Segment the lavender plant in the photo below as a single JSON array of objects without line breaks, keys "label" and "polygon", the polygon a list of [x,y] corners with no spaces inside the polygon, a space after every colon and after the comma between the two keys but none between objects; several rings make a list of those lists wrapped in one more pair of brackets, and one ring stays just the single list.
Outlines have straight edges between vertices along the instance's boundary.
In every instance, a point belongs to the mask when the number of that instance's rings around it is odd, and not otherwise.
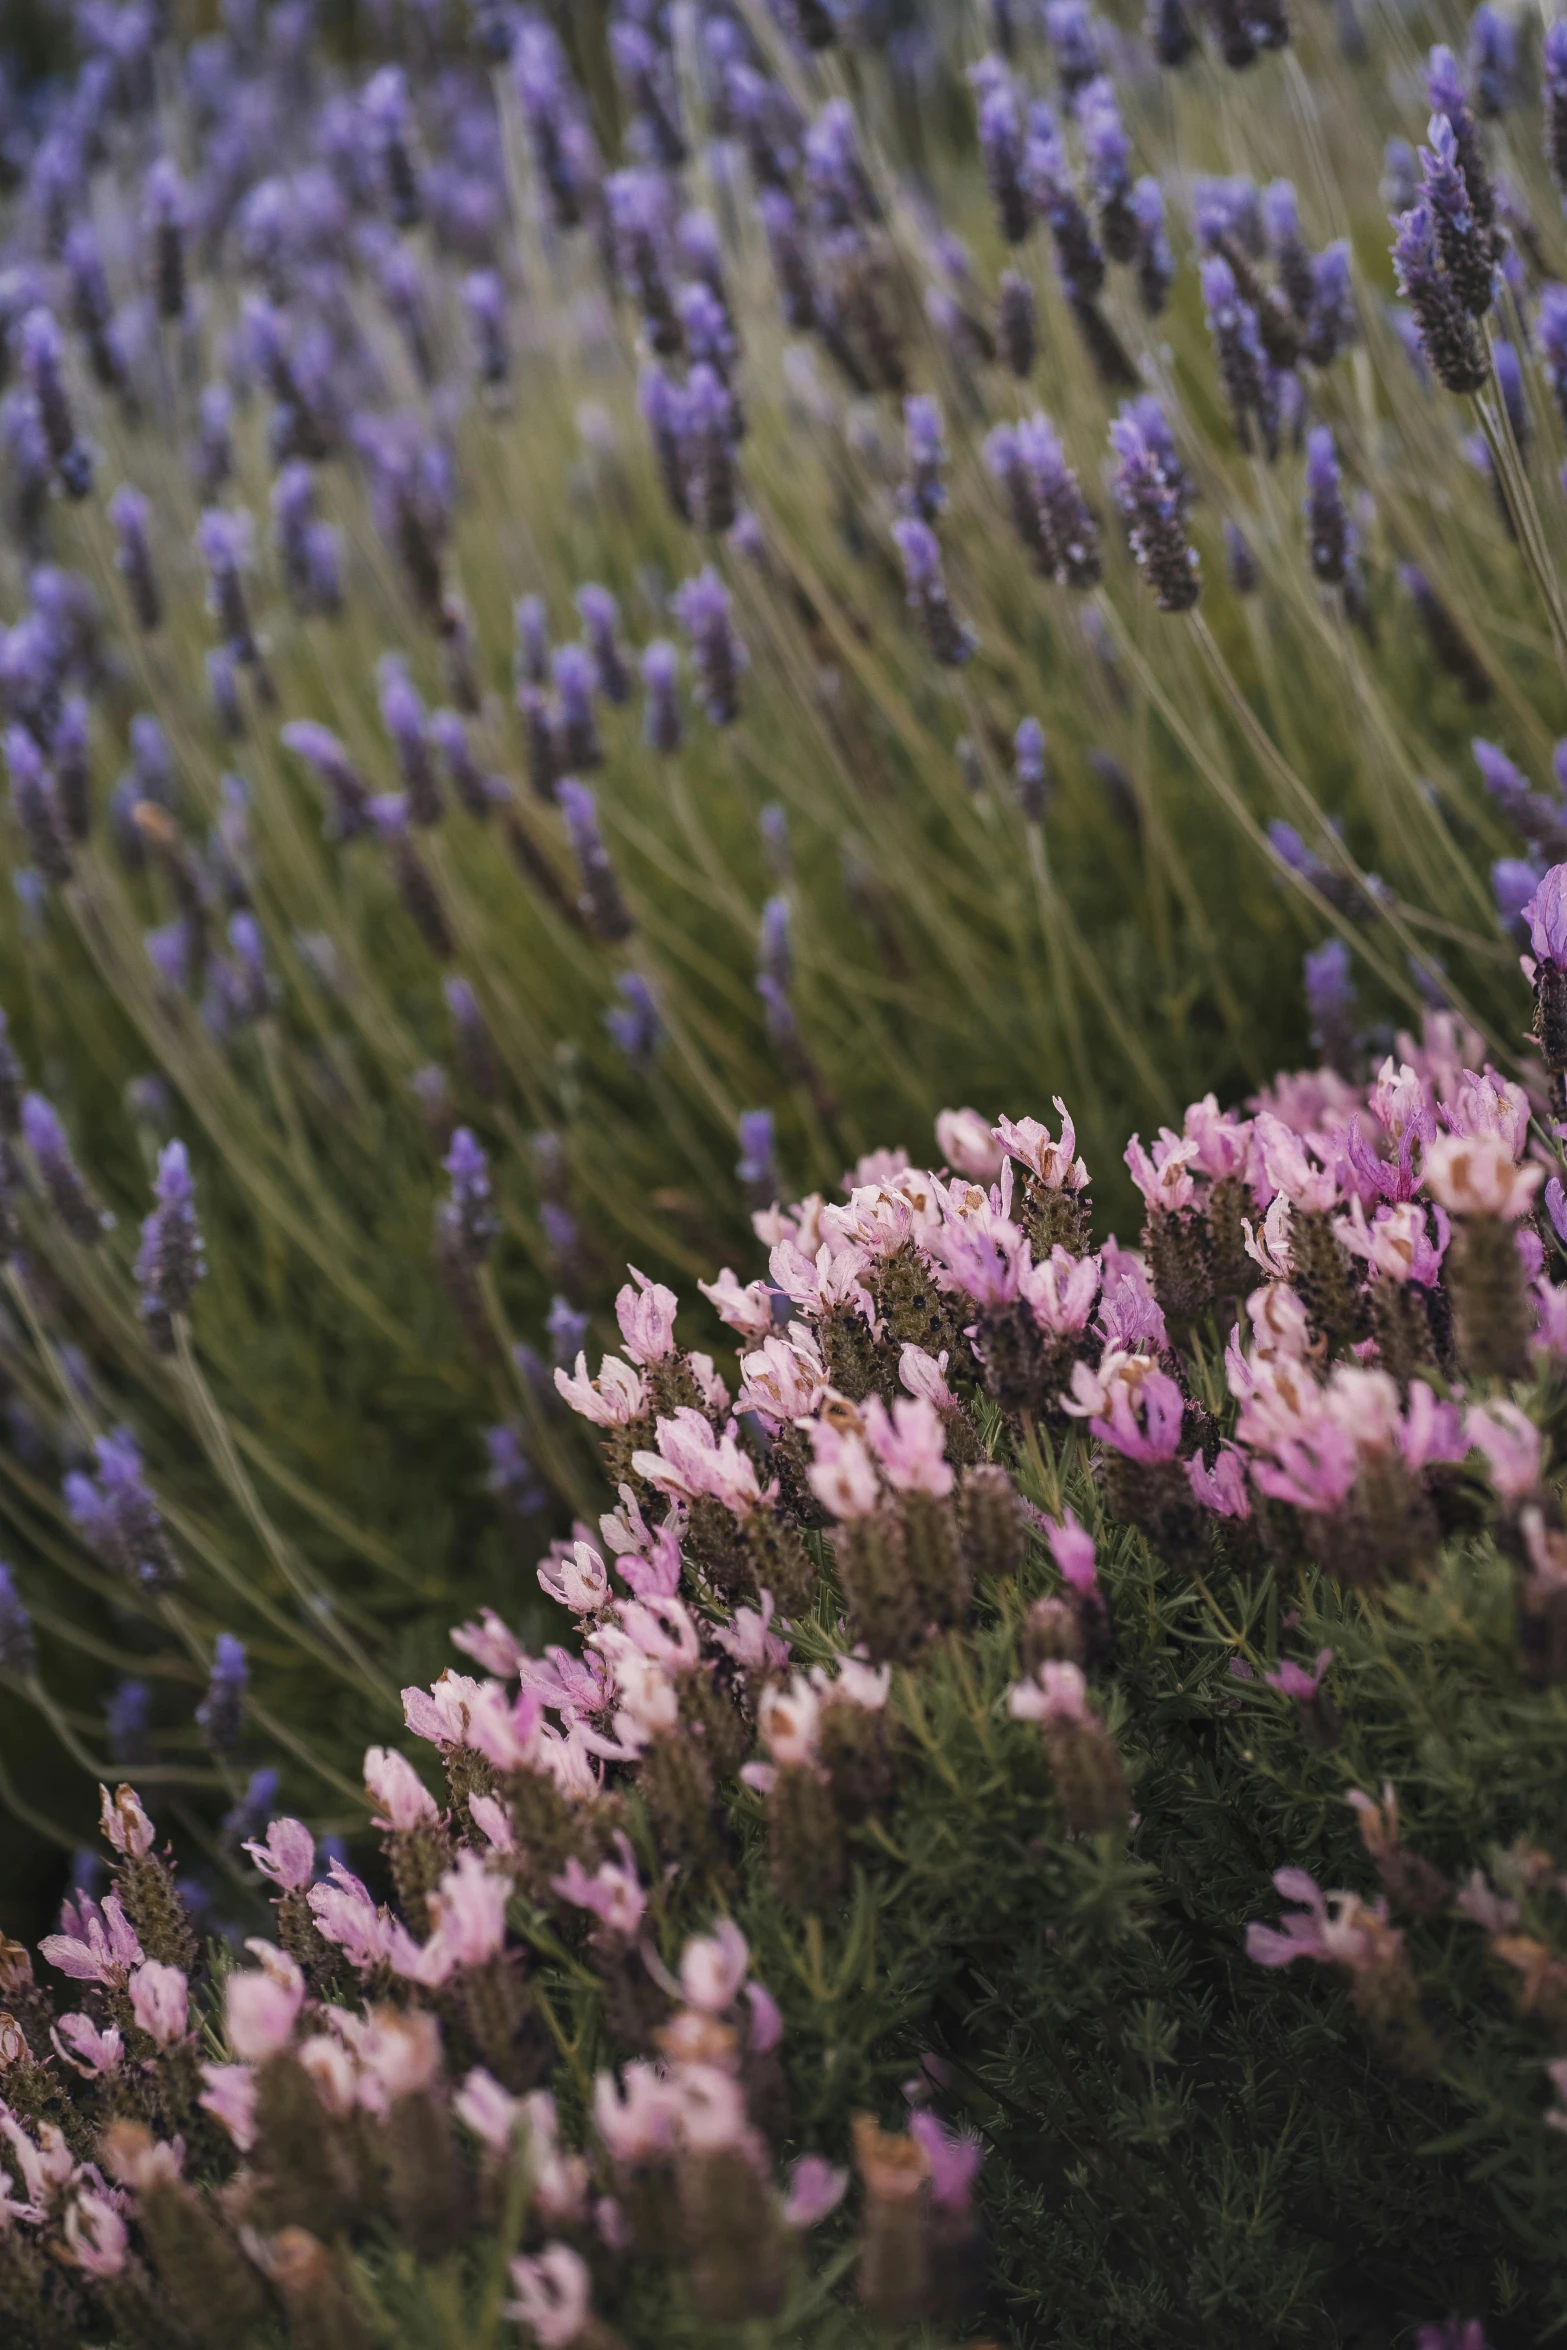
[{"label": "lavender plant", "polygon": [[[1099,2341],[1395,2340],[1423,2322],[1523,2343],[1561,2317],[1548,2069],[1559,2027],[1557,1410],[1565,985],[1562,604],[1553,541],[1564,416],[1557,42],[1532,60],[1500,17],[1290,28],[1278,9],[1156,10],[1140,35],[1075,5],[935,17],[907,42],[847,6],[624,8],[607,35],[502,5],[389,12],[351,71],[292,0],[184,42],[156,9],[83,10],[71,78],[3,91],[1,707],[17,912],[0,956],[0,1238],[4,1251],[0,1784],[42,1892],[104,1780],[116,1889],[78,1860],[54,1959],[89,1989],[70,2015],[10,1956],[3,2293],[38,2339],[495,2339],[849,2339],[864,2325]],[[1058,1082],[1081,1131],[944,1111],[935,1172],[909,1168],[942,1101],[1035,1106]],[[691,1281],[748,1342],[736,1391],[674,1318]],[[402,1687],[447,1773],[441,1800],[388,1744]],[[435,1678],[461,1617],[485,1682]],[[626,1257],[619,1354],[588,1375]],[[772,1250],[766,1280],[712,1274],[754,1240]],[[229,1967],[280,1892],[262,1971]]]}]

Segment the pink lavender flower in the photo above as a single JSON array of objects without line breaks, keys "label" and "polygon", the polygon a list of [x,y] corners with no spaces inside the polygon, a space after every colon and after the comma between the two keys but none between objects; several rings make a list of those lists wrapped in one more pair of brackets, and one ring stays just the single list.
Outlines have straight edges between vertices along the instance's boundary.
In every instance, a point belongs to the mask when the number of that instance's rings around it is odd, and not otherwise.
[{"label": "pink lavender flower", "polygon": [[149,1960],[131,1971],[127,1985],[133,2018],[138,2028],[149,2036],[159,2048],[166,2048],[186,2034],[188,2019],[188,1984],[185,1972],[179,1967]]},{"label": "pink lavender flower", "polygon": [[816,2226],[841,2202],[849,2183],[849,2171],[830,2165],[822,2156],[809,2154],[797,2158],[790,2170],[788,2191],[783,2210],[784,2223],[792,2229],[803,2230]]},{"label": "pink lavender flower", "polygon": [[945,1430],[940,1414],[930,1402],[917,1398],[897,1398],[889,1411],[879,1397],[872,1396],[861,1409],[865,1437],[889,1486],[902,1493],[922,1492],[940,1499],[951,1493],[955,1479],[951,1464],[944,1458]]},{"label": "pink lavender flower", "polygon": [[1200,1454],[1195,1454],[1186,1462],[1186,1475],[1194,1497],[1200,1506],[1221,1517],[1245,1520],[1251,1516],[1251,1503],[1246,1484],[1245,1458],[1236,1447],[1226,1444],[1221,1446],[1211,1467],[1205,1465]]},{"label": "pink lavender flower", "polygon": [[626,1283],[616,1296],[616,1311],[627,1356],[636,1365],[645,1368],[668,1359],[674,1351],[673,1329],[679,1302],[674,1292],[646,1277],[634,1267],[629,1267],[634,1285]]},{"label": "pink lavender flower", "polygon": [[439,1819],[438,1806],[406,1758],[395,1750],[372,1745],[366,1752],[363,1765],[366,1793],[380,1811],[371,1824],[384,1829],[404,1832]]},{"label": "pink lavender flower", "polygon": [[301,1821],[285,1817],[269,1824],[264,1841],[251,1841],[244,1846],[260,1873],[284,1891],[301,1890],[310,1885],[314,1872],[315,1853],[314,1838]]},{"label": "pink lavender flower", "polygon": [[1288,1699],[1305,1703],[1315,1698],[1328,1665],[1332,1662],[1334,1653],[1330,1647],[1323,1647],[1318,1652],[1310,1670],[1290,1660],[1281,1660],[1277,1669],[1262,1676],[1266,1685]]},{"label": "pink lavender flower", "polygon": [[1089,1419],[1090,1432],[1117,1452],[1137,1462],[1152,1464],[1174,1459],[1183,1427],[1184,1399],[1176,1382],[1166,1374],[1149,1366],[1136,1378],[1114,1378],[1109,1384],[1109,1415]]},{"label": "pink lavender flower", "polygon": [[1044,1520],[1047,1539],[1053,1559],[1064,1580],[1072,1589],[1085,1594],[1098,1589],[1094,1540],[1081,1525],[1069,1508],[1061,1522],[1048,1517]]},{"label": "pink lavender flower", "polygon": [[1567,863],[1551,867],[1539,883],[1533,896],[1523,909],[1523,918],[1528,923],[1533,951],[1540,962],[1567,967]]}]

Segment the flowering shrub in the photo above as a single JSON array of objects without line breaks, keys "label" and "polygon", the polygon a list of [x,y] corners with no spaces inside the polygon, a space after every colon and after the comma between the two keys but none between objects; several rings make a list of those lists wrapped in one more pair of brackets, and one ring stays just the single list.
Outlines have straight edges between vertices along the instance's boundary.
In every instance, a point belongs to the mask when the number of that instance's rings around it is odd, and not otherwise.
[{"label": "flowering shrub", "polygon": [[[136,0],[77,11],[75,73],[39,90],[0,75],[0,726],[17,916],[0,940],[1,1798],[25,1829],[0,1955],[0,2307],[24,2341],[490,2342],[515,2319],[540,2342],[842,2342],[875,2327],[1083,2342],[1535,2342],[1558,2322],[1567,1559],[1559,1490],[1567,1105],[1567,623],[1553,545],[1567,386],[1567,47],[1480,6],[1469,24],[1290,26],[1278,2],[1155,5],[1135,35],[1068,0],[889,27],[847,0],[541,12],[501,0],[380,10],[352,79],[300,0],[231,5],[208,39]],[[58,1933],[36,1933],[100,1779],[111,1866],[76,1852]]]}]

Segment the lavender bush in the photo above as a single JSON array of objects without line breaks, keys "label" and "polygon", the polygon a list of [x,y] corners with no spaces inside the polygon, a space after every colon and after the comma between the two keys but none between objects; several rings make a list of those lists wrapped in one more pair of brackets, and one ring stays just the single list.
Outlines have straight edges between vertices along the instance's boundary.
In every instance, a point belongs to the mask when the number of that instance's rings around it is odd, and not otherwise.
[{"label": "lavender bush", "polygon": [[[804,0],[545,16],[505,4],[375,10],[351,72],[301,0],[275,0],[191,38],[153,6],[84,7],[58,84],[0,80],[0,702],[16,912],[0,953],[0,1238],[4,1245],[0,1793],[19,1828],[0,1972],[0,2306],[22,2341],[105,2343],[812,2342],[861,2339],[1525,2344],[1561,2322],[1563,1560],[1558,1484],[1567,1054],[1567,618],[1554,551],[1567,401],[1567,53],[1492,11],[1292,26],[1273,4],[1111,23],[1071,0],[911,20]],[[80,1845],[100,1780],[111,1877]]]}]

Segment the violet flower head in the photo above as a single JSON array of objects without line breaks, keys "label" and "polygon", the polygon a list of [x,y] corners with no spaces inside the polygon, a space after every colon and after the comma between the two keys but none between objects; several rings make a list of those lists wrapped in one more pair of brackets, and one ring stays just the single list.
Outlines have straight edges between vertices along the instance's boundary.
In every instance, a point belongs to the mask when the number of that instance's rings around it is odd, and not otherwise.
[{"label": "violet flower head", "polygon": [[1541,879],[1538,869],[1532,864],[1517,858],[1504,858],[1493,861],[1490,871],[1491,885],[1499,919],[1504,927],[1520,941],[1527,936],[1527,925],[1524,919],[1525,910],[1532,899]]},{"label": "violet flower head", "polygon": [[124,1677],[117,1682],[104,1708],[105,1740],[111,1759],[119,1764],[133,1766],[145,1759],[148,1733],[152,1715],[152,1689],[148,1682],[138,1677]]},{"label": "violet flower head", "polygon": [[816,322],[817,298],[798,208],[784,187],[763,186],[756,205],[766,239],[784,323],[792,333],[808,333]]},{"label": "violet flower head", "polygon": [[8,727],[1,743],[8,778],[12,813],[37,873],[52,886],[61,886],[71,879],[73,866],[65,823],[53,776],[33,735],[23,726]]},{"label": "violet flower head", "polygon": [[1306,493],[1303,509],[1308,526],[1310,563],[1313,573],[1323,585],[1341,586],[1352,571],[1355,555],[1355,535],[1349,521],[1343,495],[1342,479],[1331,427],[1314,426],[1307,438]]},{"label": "violet flower head", "polygon": [[505,796],[505,786],[482,771],[474,754],[465,722],[458,712],[441,708],[429,714],[429,735],[445,765],[458,800],[470,816],[483,823],[488,818],[497,800]]},{"label": "violet flower head", "polygon": [[630,935],[634,925],[623,898],[600,830],[594,793],[576,778],[566,777],[558,785],[556,798],[577,863],[580,884],[579,907],[594,935],[607,942],[618,942]]},{"label": "violet flower head", "polygon": [[1357,1005],[1348,945],[1336,937],[1304,957],[1304,989],[1312,1042],[1330,1064],[1341,1068],[1349,1059],[1354,1047],[1354,1024]]},{"label": "violet flower head", "polygon": [[328,810],[325,828],[327,839],[341,843],[372,829],[371,791],[336,735],[314,720],[297,720],[283,726],[280,737],[284,747],[310,767],[327,794]]},{"label": "violet flower head", "polygon": [[655,171],[625,170],[614,173],[604,185],[613,237],[616,266],[621,283],[640,314],[647,347],[660,357],[672,357],[682,349],[681,327],[674,300],[671,267],[671,210],[668,184]]},{"label": "violet flower head", "polygon": [[254,524],[249,513],[210,507],[203,512],[196,535],[196,546],[208,573],[208,609],[218,624],[223,642],[240,666],[254,667],[260,664],[260,649],[252,630],[242,575],[254,566]]},{"label": "violet flower head", "polygon": [[1087,214],[1073,186],[1066,150],[1058,137],[1032,135],[1025,150],[1025,175],[1029,196],[1050,229],[1056,267],[1068,299],[1077,309],[1091,309],[1103,288],[1106,272],[1105,258]]},{"label": "violet flower head", "polygon": [[651,990],[639,973],[629,972],[617,977],[616,992],[621,1001],[603,1014],[605,1029],[636,1072],[644,1074],[651,1068],[661,1043],[663,1031]]},{"label": "violet flower head", "polygon": [[1557,17],[1546,27],[1541,45],[1542,105],[1544,117],[1544,147],[1551,173],[1559,191],[1567,195],[1567,21]]},{"label": "violet flower head", "polygon": [[438,1207],[438,1227],[441,1238],[468,1268],[475,1268],[487,1259],[501,1230],[500,1221],[494,1207],[488,1157],[469,1128],[457,1127],[442,1165],[450,1180],[450,1196]]},{"label": "violet flower head", "polygon": [[740,1153],[736,1166],[736,1174],[749,1200],[757,1207],[765,1207],[777,1199],[780,1187],[775,1158],[775,1133],[773,1113],[765,1108],[740,1113],[737,1129]]},{"label": "violet flower head", "polygon": [[1549,283],[1542,289],[1536,324],[1544,371],[1561,415],[1567,422],[1567,287]]},{"label": "violet flower head", "polygon": [[36,1661],[36,1645],[30,1615],[17,1592],[12,1571],[8,1565],[0,1561],[0,1670],[26,1676],[33,1671]]},{"label": "violet flower head", "polygon": [[592,769],[604,764],[604,752],[592,703],[598,678],[590,651],[580,644],[568,644],[555,650],[550,667],[558,699],[556,761],[561,772]]},{"label": "violet flower head", "polygon": [[147,252],[148,271],[159,316],[168,322],[183,318],[187,301],[185,245],[191,217],[190,195],[175,166],[167,157],[159,157],[148,170],[143,183],[142,230]]},{"label": "violet flower head", "polygon": [[252,1771],[239,1801],[223,1816],[220,1826],[220,1837],[227,1848],[234,1849],[264,1837],[276,1806],[281,1783],[279,1771],[267,1765]]},{"label": "violet flower head", "polygon": [[187,1314],[205,1267],[202,1239],[196,1215],[194,1192],[185,1145],[176,1138],[162,1148],[154,1185],[155,1207],[143,1224],[135,1274],[141,1290],[139,1310],[155,1345],[163,1352],[174,1351],[173,1317]]},{"label": "violet flower head", "polygon": [[471,272],[461,283],[462,305],[472,339],[480,382],[494,392],[510,382],[512,361],[505,283],[493,268]]},{"label": "violet flower head", "polygon": [[1523,919],[1528,923],[1532,950],[1538,962],[1567,970],[1567,863],[1553,866],[1540,881],[1532,897],[1523,909]]},{"label": "violet flower head", "polygon": [[1228,575],[1231,587],[1237,595],[1244,597],[1256,593],[1260,577],[1255,557],[1241,527],[1229,518],[1223,523]]},{"label": "violet flower head", "polygon": [[115,567],[125,581],[135,621],[142,632],[153,633],[161,623],[163,608],[146,529],[151,510],[149,501],[129,484],[122,484],[113,494],[106,513],[116,536]]},{"label": "violet flower head", "polygon": [[1020,809],[1029,822],[1042,820],[1047,805],[1051,780],[1045,733],[1039,722],[1031,716],[1020,721],[1014,739],[1014,780]]},{"label": "violet flower head", "polygon": [[1527,450],[1531,429],[1523,372],[1517,348],[1511,340],[1499,337],[1492,343],[1492,358],[1495,380],[1514,440],[1521,453]]},{"label": "violet flower head", "polygon": [[1405,138],[1394,136],[1386,140],[1383,156],[1383,168],[1379,191],[1382,203],[1391,217],[1410,209],[1419,199],[1420,177],[1418,160],[1414,146]]},{"label": "violet flower head", "polygon": [[739,515],[735,459],[736,423],[733,397],[717,371],[703,362],[692,365],[682,392],[671,392],[669,420],[680,477],[681,497],[677,507],[699,532],[718,536],[731,528]]},{"label": "violet flower head", "polygon": [[1518,65],[1517,31],[1514,22],[1485,0],[1481,0],[1470,20],[1466,62],[1475,111],[1482,117],[1499,117],[1515,102]]},{"label": "violet flower head", "polygon": [[1457,137],[1451,121],[1441,113],[1433,116],[1428,129],[1430,147],[1421,149],[1422,199],[1432,214],[1441,262],[1459,301],[1472,318],[1482,317],[1491,306],[1494,274],[1494,256],[1490,229],[1478,219],[1460,160]]},{"label": "violet flower head", "polygon": [[547,616],[543,599],[535,594],[518,599],[514,607],[515,646],[513,667],[515,684],[540,689],[544,687],[549,678],[549,638]]},{"label": "violet flower head", "polygon": [[423,702],[408,675],[400,655],[385,654],[377,664],[377,685],[380,714],[394,748],[410,821],[423,829],[438,825],[445,810],[432,756]]},{"label": "violet flower head", "polygon": [[37,1169],[53,1209],[70,1235],[83,1245],[94,1245],[113,1221],[94,1198],[71,1153],[62,1124],[52,1105],[38,1092],[25,1093],[21,1107],[21,1135]]},{"label": "violet flower head", "polygon": [[1443,264],[1439,246],[1436,216],[1424,197],[1396,220],[1397,233],[1392,250],[1398,288],[1409,306],[1424,359],[1445,389],[1458,395],[1483,390],[1489,373],[1485,349],[1476,327]]},{"label": "violet flower head", "polygon": [[1439,44],[1429,52],[1426,77],[1428,95],[1433,114],[1446,117],[1451,128],[1458,166],[1461,171],[1469,205],[1481,230],[1490,232],[1496,218],[1496,194],[1457,60],[1450,48]]},{"label": "violet flower head", "polygon": [[1111,422],[1110,437],[1117,459],[1114,481],[1115,500],[1126,524],[1131,552],[1152,587],[1158,609],[1171,613],[1187,612],[1197,603],[1202,585],[1198,558],[1186,528],[1184,483],[1172,481],[1157,446],[1149,437],[1146,421],[1127,411]]},{"label": "violet flower head", "polygon": [[646,646],[639,666],[646,697],[643,724],[644,742],[656,752],[669,757],[681,747],[684,731],[677,690],[678,658],[676,647],[667,639],[657,639]]},{"label": "violet flower head", "polygon": [[733,723],[739,713],[739,682],[750,658],[731,620],[728,593],[715,570],[709,567],[677,588],[673,601],[675,615],[690,643],[699,701],[710,723],[721,726]]},{"label": "violet flower head", "polygon": [[56,477],[67,498],[79,501],[90,495],[95,464],[90,446],[78,434],[74,408],[65,377],[65,344],[57,322],[48,309],[40,305],[26,312],[16,333],[17,356],[23,381],[32,393]]},{"label": "violet flower head", "polygon": [[805,180],[820,220],[827,229],[853,229],[880,220],[881,210],[860,153],[854,110],[846,99],[833,99],[823,106],[807,130],[804,143]]},{"label": "violet flower head", "polygon": [[1102,77],[1090,80],[1078,100],[1077,115],[1087,170],[1090,197],[1095,209],[1101,243],[1109,261],[1124,264],[1136,260],[1139,250],[1139,225],[1132,201],[1132,181],[1129,163],[1131,148],[1110,83]]},{"label": "violet flower head", "polygon": [[1179,69],[1197,49],[1197,36],[1182,0],[1149,0],[1143,24],[1144,36],[1158,63],[1167,69]]},{"label": "violet flower head", "polygon": [[232,1753],[239,1744],[248,1678],[248,1662],[245,1647],[237,1637],[225,1632],[218,1634],[207,1692],[196,1710],[196,1719],[208,1749],[221,1754]]},{"label": "violet flower head", "polygon": [[145,1480],[139,1450],[129,1431],[121,1428],[95,1441],[96,1476],[74,1471],[63,1480],[63,1493],[69,1515],[92,1548],[114,1570],[151,1592],[166,1588],[178,1579],[178,1570],[155,1498]]},{"label": "violet flower head", "polygon": [[379,150],[391,216],[396,228],[409,229],[418,225],[423,215],[418,174],[413,154],[406,79],[400,67],[390,65],[380,69],[365,87],[361,103]]},{"label": "violet flower head", "polygon": [[1023,242],[1032,226],[1033,210],[1023,184],[1024,135],[1020,104],[1010,73],[1000,58],[988,57],[969,72],[976,91],[978,106],[978,134],[984,171],[1003,239],[1013,247]]},{"label": "violet flower head", "polygon": [[926,395],[911,395],[904,402],[906,474],[899,496],[905,511],[932,524],[947,505],[947,492],[943,476],[948,457],[941,411],[936,400]]},{"label": "violet flower head", "polygon": [[1091,9],[1081,0],[1047,0],[1043,13],[1046,35],[1053,52],[1062,90],[1070,100],[1093,83],[1103,72]]},{"label": "violet flower head", "polygon": [[632,677],[619,642],[620,612],[615,598],[606,588],[590,583],[578,590],[576,604],[594,666],[597,691],[610,705],[622,705],[631,697]]},{"label": "violet flower head", "polygon": [[971,658],[977,643],[972,633],[953,613],[946,589],[939,543],[927,524],[911,516],[894,523],[893,534],[903,561],[908,605],[919,619],[931,657],[943,667],[961,667]]},{"label": "violet flower head", "polygon": [[1247,455],[1259,445],[1269,461],[1277,457],[1279,441],[1279,380],[1263,348],[1256,309],[1240,295],[1234,270],[1224,256],[1213,254],[1202,261],[1200,276],[1207,321],[1238,444]]},{"label": "violet flower head", "polygon": [[400,564],[411,595],[424,616],[439,627],[445,614],[443,551],[450,527],[454,488],[450,458],[440,442],[427,437],[420,421],[407,415],[365,417],[356,424],[354,439],[369,472],[371,507],[377,530]]},{"label": "violet flower head", "polygon": [[1134,256],[1139,300],[1146,314],[1153,318],[1163,312],[1174,276],[1174,262],[1166,233],[1164,196],[1159,181],[1149,174],[1138,179],[1131,192],[1130,209],[1138,232]]},{"label": "violet flower head", "polygon": [[1340,239],[1312,258],[1311,266],[1311,293],[1301,348],[1303,356],[1318,368],[1327,368],[1359,339],[1360,325],[1354,290],[1350,244]]}]

